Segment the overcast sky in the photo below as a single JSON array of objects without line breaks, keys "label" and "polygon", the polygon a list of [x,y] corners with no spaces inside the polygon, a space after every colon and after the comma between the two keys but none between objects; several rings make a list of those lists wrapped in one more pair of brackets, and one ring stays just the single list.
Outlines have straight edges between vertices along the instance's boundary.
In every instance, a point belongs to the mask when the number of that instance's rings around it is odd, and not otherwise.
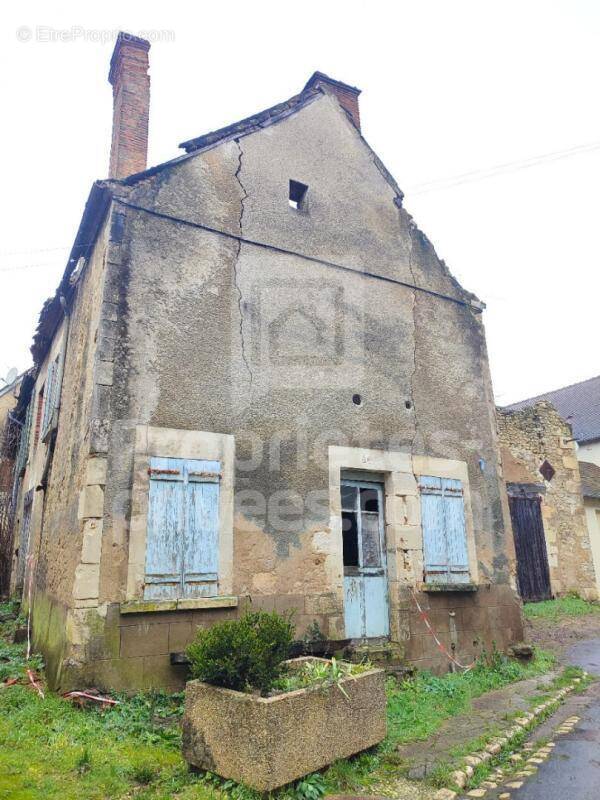
[{"label": "overcast sky", "polygon": [[107,77],[113,30],[153,31],[149,165],[178,155],[177,143],[259,111],[296,93],[315,69],[360,87],[363,134],[405,191],[405,205],[459,280],[488,304],[485,319],[496,398],[503,404],[599,374],[599,320],[600,102],[600,4],[588,0],[497,2],[353,0],[202,3],[181,5],[105,1],[101,4],[22,2],[18,9],[3,3],[0,75],[3,113],[2,234],[0,245],[0,374],[30,365],[29,345],[43,300],[54,292],[62,273],[92,181],[107,175],[112,99]]}]

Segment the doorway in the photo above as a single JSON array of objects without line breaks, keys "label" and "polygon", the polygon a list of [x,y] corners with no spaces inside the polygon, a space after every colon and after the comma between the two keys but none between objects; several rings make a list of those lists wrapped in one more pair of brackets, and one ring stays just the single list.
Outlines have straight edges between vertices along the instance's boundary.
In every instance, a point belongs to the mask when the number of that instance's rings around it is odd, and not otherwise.
[{"label": "doorway", "polygon": [[542,495],[534,488],[518,484],[512,484],[508,486],[510,508],[517,562],[517,577],[520,596],[524,601],[536,601],[550,599],[552,595],[546,543],[541,510]]},{"label": "doorway", "polygon": [[341,495],[346,637],[352,639],[385,637],[389,635],[389,608],[385,546],[384,507],[384,484],[366,480],[342,480],[341,484]]}]

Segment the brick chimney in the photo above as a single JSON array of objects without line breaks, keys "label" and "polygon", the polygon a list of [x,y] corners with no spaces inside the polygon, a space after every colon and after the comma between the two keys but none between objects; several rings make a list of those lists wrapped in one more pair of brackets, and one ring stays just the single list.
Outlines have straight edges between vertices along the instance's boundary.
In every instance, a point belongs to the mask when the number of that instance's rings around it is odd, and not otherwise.
[{"label": "brick chimney", "polygon": [[109,177],[119,179],[144,170],[147,164],[148,130],[150,90],[149,64],[148,53],[151,45],[148,41],[120,31],[110,62],[109,81],[113,88],[113,119]]},{"label": "brick chimney", "polygon": [[359,131],[361,130],[358,97],[362,90],[331,78],[323,73],[317,71],[311,77],[305,86],[304,91],[321,86],[327,87],[337,98],[340,104],[348,114]]}]

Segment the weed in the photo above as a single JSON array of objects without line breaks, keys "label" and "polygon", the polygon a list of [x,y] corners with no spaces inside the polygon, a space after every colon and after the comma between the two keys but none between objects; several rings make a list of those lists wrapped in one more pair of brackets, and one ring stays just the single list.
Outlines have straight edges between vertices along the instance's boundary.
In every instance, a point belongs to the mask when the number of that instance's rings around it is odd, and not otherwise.
[{"label": "weed", "polygon": [[294,789],[294,797],[298,800],[317,800],[325,794],[326,786],[323,776],[319,773],[314,773],[307,776],[296,783]]},{"label": "weed", "polygon": [[89,771],[91,767],[91,758],[89,750],[87,746],[86,746],[78,757],[75,765],[76,771],[80,774],[82,774]]},{"label": "weed", "polygon": [[137,783],[143,785],[149,785],[157,776],[156,770],[152,765],[143,763],[134,766],[131,770],[131,778]]},{"label": "weed", "polygon": [[348,695],[342,683],[345,678],[355,678],[360,674],[373,668],[370,662],[366,661],[359,664],[353,664],[346,662],[341,662],[334,658],[328,660],[322,660],[306,661],[299,670],[289,672],[277,681],[274,688],[282,692],[286,692],[308,687],[326,687],[335,685],[348,700]]},{"label": "weed", "polygon": [[322,631],[317,620],[314,620],[308,627],[302,639],[305,651],[309,653],[312,652],[312,646],[316,643],[326,641],[326,636]]},{"label": "weed", "polygon": [[179,747],[181,738],[180,721],[183,714],[184,693],[171,694],[161,691],[151,691],[132,696],[113,695],[119,700],[118,704],[107,709],[96,706],[89,709],[87,713],[100,719],[106,731],[119,740],[133,735],[145,744],[163,744],[175,748]]},{"label": "weed", "polygon": [[43,661],[39,655],[32,655],[29,660],[25,656],[24,647],[20,644],[14,644],[7,642],[4,638],[0,638],[0,683],[10,679],[20,679],[24,677],[27,669],[30,669],[35,672],[40,672],[43,667]]}]

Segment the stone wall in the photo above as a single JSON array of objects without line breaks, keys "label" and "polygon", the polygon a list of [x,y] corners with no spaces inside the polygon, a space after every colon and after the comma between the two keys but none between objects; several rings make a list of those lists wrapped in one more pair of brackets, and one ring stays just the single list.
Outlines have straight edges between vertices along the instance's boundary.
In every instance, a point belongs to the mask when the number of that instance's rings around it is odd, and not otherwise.
[{"label": "stone wall", "polygon": [[[115,188],[121,198],[113,203],[101,294],[95,295],[94,342],[86,363],[92,371],[85,408],[89,418],[85,460],[77,463],[76,485],[66,501],[78,514],[68,561],[75,577],[67,603],[69,645],[52,680],[63,688],[83,683],[122,688],[181,685],[183,668],[170,665],[170,652],[183,649],[197,627],[240,614],[248,605],[281,611],[295,610],[299,637],[316,624],[327,639],[344,639],[343,570],[339,532],[339,482],[341,469],[382,470],[385,478],[392,639],[405,659],[440,670],[449,668],[417,618],[413,589],[431,612],[440,635],[463,661],[494,640],[501,649],[522,635],[519,605],[514,596],[514,554],[505,492],[502,488],[491,386],[480,306],[460,287],[401,205],[400,193],[336,100],[325,94],[276,125],[191,156],[135,182]],[[194,458],[205,458],[210,437],[230,438],[235,444],[235,462],[231,469],[231,513],[221,519],[231,545],[230,564],[220,567],[218,607],[136,608],[128,604],[143,600],[144,485],[148,456],[172,456],[157,431],[167,434],[170,447],[195,441]],[[452,463],[465,486],[473,592],[429,596],[424,591],[417,477]],[[310,186],[301,211],[288,205],[290,178]],[[160,448],[139,450],[140,429]],[[60,554],[48,540],[47,560]],[[222,607],[223,595],[230,594],[235,605]],[[334,459],[333,452],[351,453],[349,459]]]},{"label": "stone wall", "polygon": [[[576,448],[571,429],[549,402],[543,401],[519,411],[498,411],[498,426],[505,483],[539,484],[543,489],[541,509],[546,540],[552,592],[558,596],[573,592],[592,598],[597,596],[595,573],[585,516]],[[546,480],[539,470],[546,460],[555,472],[550,480]]]},{"label": "stone wall", "polygon": [[36,438],[32,429],[28,462],[21,484],[18,528],[22,525],[22,506],[24,494],[33,489],[32,519],[24,601],[28,599],[29,575],[32,585],[34,645],[43,652],[49,681],[58,685],[63,668],[77,658],[87,631],[87,623],[82,627],[83,618],[87,619],[91,603],[82,579],[90,549],[83,516],[87,505],[85,489],[90,477],[91,416],[95,393],[96,354],[100,339],[100,313],[104,283],[104,261],[108,232],[106,224],[99,233],[97,242],[76,285],[72,304],[56,330],[44,361],[39,365],[32,400],[35,404],[47,377],[48,362],[57,358],[63,348],[65,358],[55,441]]}]

